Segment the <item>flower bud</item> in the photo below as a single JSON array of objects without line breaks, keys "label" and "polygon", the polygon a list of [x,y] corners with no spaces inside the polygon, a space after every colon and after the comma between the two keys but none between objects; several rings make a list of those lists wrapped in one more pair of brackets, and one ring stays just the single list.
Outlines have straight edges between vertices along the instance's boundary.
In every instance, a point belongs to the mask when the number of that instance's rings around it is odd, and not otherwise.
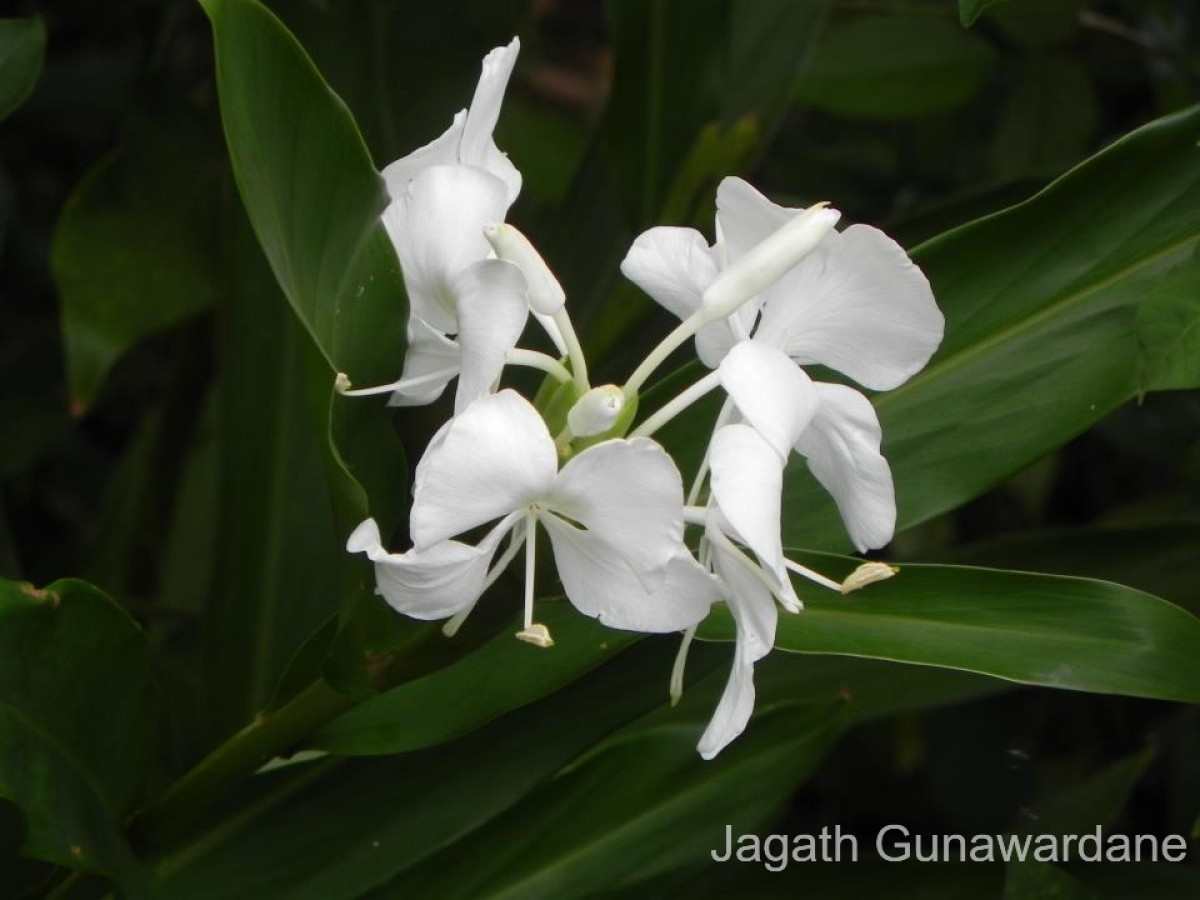
[{"label": "flower bud", "polygon": [[712,322],[729,316],[744,304],[780,279],[820,244],[840,218],[840,213],[821,203],[800,212],[752,248],[738,260],[722,271],[702,295],[700,309],[705,321]]},{"label": "flower bud", "polygon": [[528,285],[528,300],[531,310],[541,315],[552,316],[561,309],[565,301],[565,292],[543,259],[525,235],[514,227],[505,223],[492,223],[484,226],[484,234],[499,258],[517,265],[525,277]]},{"label": "flower bud", "polygon": [[593,388],[584,394],[568,412],[567,423],[572,434],[579,437],[586,437],[603,433],[612,428],[625,406],[626,398],[621,388],[610,384]]}]

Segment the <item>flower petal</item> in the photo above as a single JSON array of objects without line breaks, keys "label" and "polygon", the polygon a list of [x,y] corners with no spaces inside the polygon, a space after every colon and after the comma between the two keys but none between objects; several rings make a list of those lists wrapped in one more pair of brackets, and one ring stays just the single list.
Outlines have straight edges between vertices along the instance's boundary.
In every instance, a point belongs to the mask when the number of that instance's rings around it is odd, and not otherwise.
[{"label": "flower petal", "polygon": [[510,205],[519,193],[522,181],[519,171],[495,145],[493,137],[504,95],[520,49],[519,40],[515,37],[507,46],[494,48],[485,57],[482,63],[482,71],[467,116],[462,138],[459,159],[463,164],[482,167],[505,182],[507,200]]},{"label": "flower petal", "polygon": [[734,659],[729,679],[715,712],[700,740],[698,750],[703,758],[711,759],[742,733],[753,711],[755,696],[753,680],[754,663],[768,654],[773,646],[778,616],[778,612],[773,599],[763,585],[736,559],[714,547],[713,564],[727,590],[727,602],[737,630]]},{"label": "flower petal", "polygon": [[422,320],[411,316],[408,327],[408,346],[405,357],[401,381],[414,383],[404,385],[392,393],[388,406],[417,406],[431,403],[441,396],[450,380],[458,373],[460,356],[459,346]]},{"label": "flower petal", "polygon": [[778,345],[801,364],[818,363],[831,367],[874,391],[894,389],[924,367],[942,339],[944,322],[926,278],[897,243],[870,226],[855,225],[840,233],[831,233],[819,247],[769,291],[757,337]]},{"label": "flower petal", "polygon": [[699,308],[700,296],[718,274],[709,246],[698,231],[688,228],[658,226],[648,230],[635,239],[620,266],[622,273],[661,305],[681,319],[685,319]]},{"label": "flower petal", "polygon": [[466,269],[455,283],[455,300],[459,323],[458,344],[461,349],[461,369],[455,404],[456,413],[461,412],[472,402],[490,392],[500,376],[506,361],[508,351],[514,347],[527,322],[526,281],[519,268],[511,263],[500,260],[481,260]]},{"label": "flower petal", "polygon": [[761,341],[747,340],[735,345],[721,362],[719,369],[721,383],[744,418],[779,454],[781,461],[786,462],[794,443],[816,413],[819,403],[818,396],[809,377],[782,351]]},{"label": "flower petal", "polygon": [[530,403],[511,389],[481,398],[445,425],[434,437],[417,468],[410,522],[412,537],[417,548],[423,550],[443,540],[531,504],[551,491],[557,467],[557,456],[552,439],[542,419]]},{"label": "flower petal", "polygon": [[650,633],[665,633],[690,628],[706,616],[712,604],[722,597],[718,583],[681,548],[667,564],[659,578],[649,585],[637,577],[614,549],[591,532],[577,528],[551,514],[541,519],[550,537],[559,574],[568,597],[575,607],[608,627]]},{"label": "flower petal", "polygon": [[807,458],[809,467],[816,478],[834,498],[852,540],[860,551],[883,547],[893,536],[896,518],[895,494],[889,464],[880,453],[881,431],[875,411],[867,398],[850,387],[816,382],[815,387],[821,402],[813,422],[796,443],[795,449]]},{"label": "flower petal", "polygon": [[365,553],[374,563],[378,591],[385,601],[398,612],[424,621],[447,618],[473,606],[483,591],[489,564],[502,536],[511,526],[511,520],[496,528],[476,547],[454,541],[443,541],[423,551],[411,550],[402,554],[388,553],[382,546],[375,520],[369,519],[359,525],[346,544],[348,551]]},{"label": "flower petal", "polygon": [[[698,356],[703,363],[710,368],[716,368],[734,345],[744,338],[735,334],[732,323],[741,315],[742,309],[727,318],[719,320],[702,327],[696,335],[695,342]],[[746,306],[758,306],[753,301]]]},{"label": "flower petal", "polygon": [[459,161],[459,148],[467,116],[467,110],[462,110],[455,114],[451,125],[442,135],[404,157],[393,162],[382,170],[388,192],[393,202],[399,199],[406,191],[410,182],[428,168],[440,165],[456,165]]},{"label": "flower petal", "polygon": [[775,574],[783,589],[790,585],[784,564],[780,533],[781,498],[783,462],[772,446],[749,425],[733,424],[717,429],[710,446],[710,460],[712,472],[712,493],[721,513],[735,532],[739,540],[751,549],[762,564]]},{"label": "flower petal", "polygon": [[717,220],[726,265],[736,260],[775,231],[790,219],[805,210],[787,208],[776,205],[743,179],[733,176],[722,179],[718,187],[716,196]]},{"label": "flower petal", "polygon": [[405,192],[385,210],[383,220],[397,251],[413,315],[446,334],[457,333],[458,327],[454,305],[454,282],[468,266],[491,255],[491,249],[483,234],[483,225],[502,219],[507,207],[504,182],[482,169],[463,166],[436,166],[426,170],[412,180]]},{"label": "flower petal", "polygon": [[683,494],[681,477],[674,462],[658,444],[646,438],[606,441],[584,450],[565,465],[546,500],[548,508],[580,524],[609,546],[641,577],[661,568],[678,552],[683,536]]}]

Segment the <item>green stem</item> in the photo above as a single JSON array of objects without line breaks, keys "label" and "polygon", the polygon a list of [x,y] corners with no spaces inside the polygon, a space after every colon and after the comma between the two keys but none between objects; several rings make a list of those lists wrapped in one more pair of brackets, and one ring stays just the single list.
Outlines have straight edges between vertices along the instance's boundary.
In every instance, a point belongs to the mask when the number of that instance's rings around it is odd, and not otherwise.
[{"label": "green stem", "polygon": [[318,680],[278,710],[262,714],[253,722],[235,734],[176,782],[153,803],[139,812],[130,823],[130,834],[136,846],[143,850],[159,850],[179,837],[219,800],[234,782],[251,774],[272,758],[288,752],[318,727],[355,704],[355,699],[337,691],[323,680]]}]

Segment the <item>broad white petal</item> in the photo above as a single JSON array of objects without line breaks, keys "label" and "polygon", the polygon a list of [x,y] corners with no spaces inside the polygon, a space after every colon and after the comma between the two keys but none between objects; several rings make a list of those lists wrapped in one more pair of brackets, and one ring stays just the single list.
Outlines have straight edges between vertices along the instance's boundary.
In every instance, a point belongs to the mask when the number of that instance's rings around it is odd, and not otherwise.
[{"label": "broad white petal", "polygon": [[468,266],[491,255],[491,249],[483,234],[483,225],[502,219],[507,207],[504,182],[482,169],[464,166],[436,166],[426,170],[412,180],[405,192],[386,209],[383,220],[395,246],[401,265],[412,314],[443,333],[452,334],[458,331],[454,302],[454,282]]},{"label": "broad white petal", "polygon": [[640,577],[662,568],[677,552],[683,537],[683,495],[681,477],[674,462],[658,444],[646,437],[624,440],[610,440],[588,448],[570,460],[563,468],[546,503],[548,508],[583,526],[613,549]]},{"label": "broad white petal", "polygon": [[542,419],[529,402],[512,390],[482,397],[444,426],[431,442],[416,470],[413,502],[410,521],[412,537],[417,548],[423,550],[443,540],[517,510],[548,494],[554,483],[557,466],[557,451]]},{"label": "broad white petal", "polygon": [[500,260],[481,260],[466,269],[455,282],[455,297],[459,323],[458,344],[461,349],[461,370],[455,404],[456,413],[461,412],[475,400],[489,393],[496,383],[504,367],[508,351],[514,347],[527,321],[526,282],[519,268],[511,263]]},{"label": "broad white petal", "polygon": [[701,294],[717,276],[718,270],[706,241],[698,231],[688,228],[658,226],[648,230],[635,239],[621,264],[621,272],[662,306],[682,320],[698,310]]},{"label": "broad white petal", "polygon": [[796,440],[812,419],[819,405],[818,396],[809,377],[782,351],[761,341],[747,340],[734,346],[719,365],[721,383],[746,421],[775,449],[782,461],[786,461]]},{"label": "broad white petal", "polygon": [[388,406],[417,406],[431,403],[441,396],[450,380],[458,373],[460,353],[459,345],[420,319],[411,316],[408,325],[408,346],[405,357],[401,382],[411,382],[392,393]]},{"label": "broad white petal", "polygon": [[550,537],[559,574],[568,597],[576,608],[611,628],[651,633],[665,633],[690,628],[706,616],[712,604],[721,598],[719,583],[681,549],[665,566],[661,577],[648,584],[636,575],[613,548],[589,531],[576,528],[551,514],[541,519]]},{"label": "broad white petal", "polygon": [[465,164],[484,168],[505,182],[507,200],[510,205],[516,198],[521,188],[521,175],[503,153],[498,150],[492,137],[497,123],[504,95],[520,49],[519,39],[515,38],[507,46],[494,48],[484,58],[480,77],[467,116],[460,149],[460,161]]},{"label": "broad white petal", "polygon": [[801,364],[820,363],[841,372],[874,391],[894,389],[924,367],[942,339],[944,320],[925,276],[897,243],[870,226],[855,225],[840,233],[831,233],[819,247],[769,291],[757,337],[778,345]]},{"label": "broad white petal", "polygon": [[731,176],[723,179],[718,186],[716,197],[717,220],[727,264],[736,260],[788,221],[804,210],[787,208],[776,205],[743,179]]},{"label": "broad white petal", "polygon": [[428,168],[439,165],[453,165],[459,162],[459,148],[467,115],[467,110],[462,110],[455,114],[451,125],[442,135],[404,157],[395,161],[384,168],[382,172],[390,196],[394,202],[400,198],[407,189],[410,182]]},{"label": "broad white petal", "polygon": [[880,453],[881,431],[875,411],[867,398],[851,388],[840,385],[815,383],[821,405],[812,423],[795,444],[795,449],[807,458],[811,472],[834,498],[852,540],[860,551],[880,548],[890,541],[894,533],[896,510],[893,482],[888,462]]},{"label": "broad white petal", "polygon": [[778,616],[774,600],[759,581],[737,560],[715,548],[713,563],[727,590],[727,602],[737,630],[733,665],[724,692],[712,717],[696,748],[704,759],[711,759],[742,733],[752,714],[755,701],[754,663],[768,654],[773,646]]},{"label": "broad white petal", "polygon": [[[389,553],[382,546],[375,521],[369,518],[354,531],[347,543],[348,551],[365,553],[374,563],[378,592],[396,611],[417,619],[432,620],[447,618],[473,606],[482,593],[489,565],[504,531],[497,528],[476,547],[454,541],[445,541],[434,545],[424,551],[410,550],[402,554]],[[510,522],[505,522],[505,529],[512,527]]]}]

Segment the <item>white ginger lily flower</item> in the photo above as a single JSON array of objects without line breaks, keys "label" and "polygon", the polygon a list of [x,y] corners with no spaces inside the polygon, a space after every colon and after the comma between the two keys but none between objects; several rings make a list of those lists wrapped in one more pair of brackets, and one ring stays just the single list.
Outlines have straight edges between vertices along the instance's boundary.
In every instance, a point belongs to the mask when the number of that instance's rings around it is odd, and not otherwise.
[{"label": "white ginger lily flower", "polygon": [[391,392],[391,405],[422,405],[435,401],[457,375],[456,411],[493,388],[528,319],[527,283],[518,265],[496,259],[484,230],[502,221],[521,188],[521,175],[491,138],[519,48],[516,38],[507,46],[494,49],[485,58],[471,107],[458,113],[449,129],[434,141],[384,168],[383,175],[392,199],[381,218],[396,249],[410,305],[407,329],[409,344],[400,380],[394,384],[354,391],[342,390],[355,395]]},{"label": "white ginger lily flower", "polygon": [[[797,364],[819,363],[838,370],[873,390],[894,389],[922,368],[941,341],[944,322],[925,277],[895,242],[870,226],[856,225],[840,233],[832,230],[797,265],[723,320],[706,325],[696,336],[697,350],[702,362],[716,368],[740,342],[769,345]],[[702,297],[724,269],[749,256],[762,242],[806,211],[787,209],[773,204],[740,178],[725,178],[718,189],[717,242],[711,249],[696,230],[679,228],[654,228],[638,237],[622,265],[622,271],[661,304],[684,319],[702,306]],[[881,547],[892,538],[896,515],[891,471],[880,453],[881,431],[872,405],[860,392],[846,386],[816,383],[817,411],[791,446],[807,459],[814,476],[833,496],[855,546],[861,551]],[[788,388],[778,364],[749,371],[739,384],[739,408]],[[762,417],[745,416],[770,439],[779,428]],[[719,380],[730,390],[726,375]]]},{"label": "white ginger lily flower", "polygon": [[[539,414],[523,397],[508,389],[479,399],[438,431],[417,468],[410,525],[415,547],[404,554],[388,554],[382,547],[373,521],[364,522],[349,539],[348,550],[367,553],[375,564],[379,591],[397,611],[421,619],[452,617],[459,623],[523,542],[526,549],[525,618],[519,637],[544,646],[551,636],[532,618],[537,525],[547,531],[567,597],[582,612],[611,627],[646,632],[676,632],[694,626],[721,595],[715,582],[683,548],[682,487],[676,466],[658,444],[646,439],[610,440],[584,450],[559,469],[555,444]],[[475,547],[451,539],[496,519],[497,523]],[[504,536],[511,533],[509,548],[489,574],[488,567]]]}]

